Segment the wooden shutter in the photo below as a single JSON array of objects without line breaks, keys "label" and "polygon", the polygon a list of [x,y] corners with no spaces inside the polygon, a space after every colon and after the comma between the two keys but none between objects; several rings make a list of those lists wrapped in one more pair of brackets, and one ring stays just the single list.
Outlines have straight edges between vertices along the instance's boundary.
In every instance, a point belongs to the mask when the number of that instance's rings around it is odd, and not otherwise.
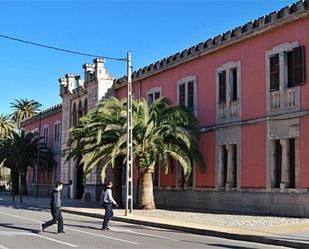
[{"label": "wooden shutter", "polygon": [[304,46],[300,46],[293,49],[293,72],[294,84],[295,86],[302,85],[305,83],[305,48]]},{"label": "wooden shutter", "polygon": [[225,70],[220,72],[219,73],[219,103],[225,103],[226,101],[226,72]]},{"label": "wooden shutter", "polygon": [[236,101],[237,99],[237,68],[235,68],[231,70],[232,74],[232,95],[231,97],[232,101]]},{"label": "wooden shutter", "polygon": [[280,83],[279,78],[280,80],[279,61],[279,54],[274,54],[269,58],[270,68],[270,89],[271,91],[275,91],[279,90]]},{"label": "wooden shutter", "polygon": [[194,83],[193,81],[189,81],[188,84],[188,106],[187,106],[190,110],[194,110]]},{"label": "wooden shutter", "polygon": [[152,94],[148,94],[148,101],[147,101],[149,105],[153,103],[153,94],[151,93]]},{"label": "wooden shutter", "polygon": [[181,84],[179,86],[179,105],[181,105],[185,106],[186,102],[185,104],[185,83]]},{"label": "wooden shutter", "polygon": [[288,74],[288,85],[289,89],[290,87],[294,87],[295,86],[294,75],[294,64],[293,59],[294,55],[293,51],[289,51],[288,53],[287,51],[287,58]]},{"label": "wooden shutter", "polygon": [[155,100],[160,98],[160,92],[155,92]]}]

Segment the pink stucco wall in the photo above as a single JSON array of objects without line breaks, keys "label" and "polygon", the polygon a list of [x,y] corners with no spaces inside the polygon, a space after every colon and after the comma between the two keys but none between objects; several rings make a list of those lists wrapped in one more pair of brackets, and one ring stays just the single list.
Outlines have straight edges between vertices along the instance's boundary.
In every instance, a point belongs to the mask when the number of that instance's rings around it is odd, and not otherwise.
[{"label": "pink stucco wall", "polygon": [[202,153],[203,153],[206,164],[206,171],[202,173],[199,167],[197,167],[196,172],[196,187],[214,187],[215,185],[215,136],[215,132],[208,132],[206,133],[202,133],[199,142],[199,146]]},{"label": "pink stucco wall", "polygon": [[241,142],[242,146],[241,151],[241,187],[249,187],[266,188],[266,124],[264,123],[262,124],[249,125],[241,127]]},{"label": "pink stucco wall", "polygon": [[[265,63],[265,52],[275,46],[288,42],[299,41],[301,45],[309,47],[309,32],[306,32],[309,24],[309,19],[303,19],[280,27],[270,32],[265,33],[220,50],[176,67],[162,72],[141,81],[134,83],[133,87],[135,96],[138,97],[140,92],[142,97],[146,97],[146,92],[153,87],[162,86],[163,95],[169,98],[176,104],[176,82],[183,77],[190,75],[197,75],[198,103],[198,117],[201,126],[207,126],[215,123],[215,69],[223,64],[232,61],[240,61],[241,65],[241,88],[242,118],[246,119],[264,116],[266,112],[266,86]],[[304,85],[302,93],[302,106],[309,109],[309,85]],[[121,89],[117,90],[117,97],[121,99],[126,96],[126,86]],[[309,49],[306,50],[307,58],[309,57]],[[309,75],[309,68],[307,65],[307,75]]]},{"label": "pink stucco wall", "polygon": [[[61,113],[61,111],[58,112],[50,116],[42,118],[41,123],[41,136],[43,136],[43,130],[44,126],[48,125],[49,129],[49,134],[48,145],[51,147],[49,148],[53,148],[54,142],[55,131],[55,127],[54,127],[56,122],[61,122],[62,118]],[[24,129],[28,131],[32,131],[39,128],[39,120],[32,122],[31,123],[24,126],[23,127]]]},{"label": "pink stucco wall", "polygon": [[[61,122],[62,117],[61,114],[61,110],[56,113],[47,117],[43,117],[41,120],[41,131],[40,135],[43,136],[43,130],[44,126],[48,125],[49,129],[48,136],[48,144],[52,151],[53,151],[55,139],[54,141],[55,135],[55,123],[57,122]],[[47,181],[45,181],[46,179],[44,176],[43,172],[39,172],[38,177],[38,183],[41,184],[48,184],[52,183],[52,177],[53,173],[51,169],[47,174]],[[39,120],[38,120],[27,124],[23,126],[23,129],[33,132],[35,129],[39,129]],[[32,183],[33,176],[33,172],[31,168],[29,166],[27,173],[27,182],[28,184]],[[61,132],[60,135],[61,137]]]}]

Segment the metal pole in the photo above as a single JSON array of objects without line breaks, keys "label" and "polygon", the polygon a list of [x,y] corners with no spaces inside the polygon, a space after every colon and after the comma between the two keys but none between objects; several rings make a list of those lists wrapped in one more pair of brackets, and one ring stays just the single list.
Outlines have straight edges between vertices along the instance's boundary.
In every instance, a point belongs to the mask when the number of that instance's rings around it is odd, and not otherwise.
[{"label": "metal pole", "polygon": [[125,216],[126,216],[133,211],[133,181],[132,177],[133,169],[132,171],[133,163],[133,145],[132,128],[133,130],[132,123],[132,71],[131,52],[127,52],[127,79],[128,77],[127,84],[127,136],[126,159],[126,195],[125,212]]},{"label": "metal pole", "polygon": [[[40,157],[39,155],[40,151],[39,144],[38,145],[37,157],[36,172],[36,198],[38,199],[39,186],[38,185],[38,168]],[[39,114],[39,125],[38,140],[38,144],[39,142],[40,144],[41,134],[41,111]]]}]

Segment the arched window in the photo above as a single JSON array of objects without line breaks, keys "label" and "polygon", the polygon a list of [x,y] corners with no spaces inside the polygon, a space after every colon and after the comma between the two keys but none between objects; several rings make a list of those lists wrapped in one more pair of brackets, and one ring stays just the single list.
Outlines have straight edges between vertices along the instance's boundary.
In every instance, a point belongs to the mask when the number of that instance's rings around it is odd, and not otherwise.
[{"label": "arched window", "polygon": [[79,101],[78,110],[78,118],[77,122],[79,123],[79,119],[83,116],[83,109],[81,101]]},{"label": "arched window", "polygon": [[72,119],[72,125],[75,126],[77,125],[77,110],[75,102],[73,106]]},{"label": "arched window", "polygon": [[84,105],[84,115],[87,115],[88,111],[88,103],[87,98],[85,98]]}]

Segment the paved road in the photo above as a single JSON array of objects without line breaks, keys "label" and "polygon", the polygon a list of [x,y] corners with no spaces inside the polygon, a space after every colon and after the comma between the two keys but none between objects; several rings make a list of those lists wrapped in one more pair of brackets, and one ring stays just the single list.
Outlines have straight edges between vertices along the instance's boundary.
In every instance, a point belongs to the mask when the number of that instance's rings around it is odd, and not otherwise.
[{"label": "paved road", "polygon": [[67,249],[72,248],[95,249],[117,249],[122,248],[129,249],[133,248],[150,249],[169,248],[186,249],[213,248],[224,249],[247,249],[261,248],[266,249],[284,248],[259,244],[237,241],[197,235],[175,231],[118,222],[110,222],[111,231],[104,231],[100,230],[102,221],[99,219],[63,213],[65,226],[66,234],[56,234],[57,227],[53,226],[49,228],[43,233],[39,233],[39,229],[42,222],[50,219],[50,214],[44,210],[29,208],[31,209],[19,209],[8,206],[0,206],[0,249],[23,249],[27,248],[36,249],[52,249],[59,248]]}]

